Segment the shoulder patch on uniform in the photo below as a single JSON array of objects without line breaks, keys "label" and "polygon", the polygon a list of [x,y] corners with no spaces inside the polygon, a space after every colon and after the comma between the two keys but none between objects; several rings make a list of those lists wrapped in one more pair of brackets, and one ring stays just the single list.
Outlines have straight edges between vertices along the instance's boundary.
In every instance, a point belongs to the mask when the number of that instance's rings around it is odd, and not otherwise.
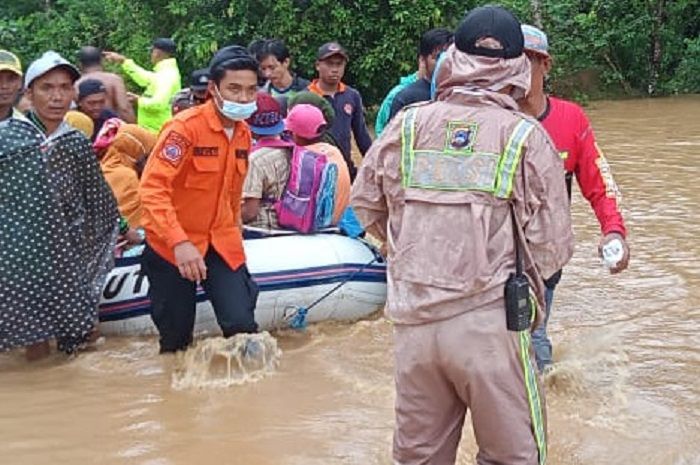
[{"label": "shoulder patch on uniform", "polygon": [[248,159],[249,151],[248,149],[236,149],[235,154],[236,158],[239,159]]},{"label": "shoulder patch on uniform", "polygon": [[176,131],[172,131],[167,136],[158,155],[160,158],[175,166],[178,166],[188,148],[191,146],[191,142],[184,136]]}]

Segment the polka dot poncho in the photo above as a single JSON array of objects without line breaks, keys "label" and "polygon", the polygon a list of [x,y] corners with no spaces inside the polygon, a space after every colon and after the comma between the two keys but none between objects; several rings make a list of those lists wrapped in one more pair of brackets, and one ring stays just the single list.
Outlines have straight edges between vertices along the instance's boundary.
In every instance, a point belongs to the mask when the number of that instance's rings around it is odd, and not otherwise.
[{"label": "polka dot poncho", "polygon": [[71,353],[80,347],[94,327],[97,316],[97,307],[107,273],[113,265],[113,251],[117,233],[118,213],[114,197],[103,177],[89,141],[76,130],[64,125],[48,138],[29,121],[21,118],[12,118],[0,124],[0,352],[55,338],[60,351]]}]

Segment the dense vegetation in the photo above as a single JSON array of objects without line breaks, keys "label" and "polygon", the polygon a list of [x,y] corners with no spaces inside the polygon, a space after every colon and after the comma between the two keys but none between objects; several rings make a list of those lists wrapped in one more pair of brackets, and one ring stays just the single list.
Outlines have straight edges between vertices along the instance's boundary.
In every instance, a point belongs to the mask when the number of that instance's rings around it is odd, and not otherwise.
[{"label": "dense vegetation", "polygon": [[[362,90],[368,104],[376,104],[398,78],[415,69],[417,40],[426,29],[439,26],[454,27],[467,9],[488,2],[473,0],[105,0],[98,2],[83,0],[0,0],[0,47],[12,50],[27,63],[47,49],[55,49],[73,58],[79,46],[89,44],[119,51],[146,65],[150,41],[156,36],[173,36],[179,45],[181,66],[185,72],[206,65],[212,52],[221,46],[233,43],[246,44],[256,38],[280,37],[285,39],[295,55],[295,66],[302,75],[312,76],[315,49],[325,41],[338,40],[349,49],[352,59],[347,80]],[[501,4],[515,11],[523,21],[542,25],[549,35],[555,62],[554,89],[568,95],[596,95],[607,93],[637,95],[700,92],[700,0],[502,0]]]}]

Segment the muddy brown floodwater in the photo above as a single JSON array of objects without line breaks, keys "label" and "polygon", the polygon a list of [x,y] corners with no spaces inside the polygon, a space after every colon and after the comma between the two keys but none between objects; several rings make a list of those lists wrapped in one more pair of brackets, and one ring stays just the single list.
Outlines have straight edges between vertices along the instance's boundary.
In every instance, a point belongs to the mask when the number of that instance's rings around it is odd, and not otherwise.
[{"label": "muddy brown floodwater", "polygon": [[[598,227],[587,203],[575,193],[573,211],[577,241],[576,253],[557,292],[551,326],[558,366],[547,379],[551,464],[560,465],[693,465],[700,464],[700,224],[700,97],[681,98],[594,103],[588,111],[624,195],[623,208],[628,223],[633,254],[631,268],[621,276],[610,277],[597,258]],[[223,388],[176,389],[172,377],[182,360],[158,355],[155,339],[110,339],[96,351],[68,360],[59,356],[28,366],[18,354],[0,354],[0,464],[140,464],[159,465],[182,464],[389,464],[393,419],[393,390],[390,323],[379,317],[349,325],[318,325],[301,334],[285,332],[275,334],[282,352],[278,369],[258,382]],[[475,447],[467,429],[457,463],[472,464]]]}]

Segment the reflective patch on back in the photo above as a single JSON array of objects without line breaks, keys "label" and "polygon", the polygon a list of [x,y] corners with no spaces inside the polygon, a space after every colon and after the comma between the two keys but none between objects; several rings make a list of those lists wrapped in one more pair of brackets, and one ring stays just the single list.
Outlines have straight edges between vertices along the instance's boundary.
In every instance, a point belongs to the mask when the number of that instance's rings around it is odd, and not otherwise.
[{"label": "reflective patch on back", "polygon": [[499,154],[473,151],[478,127],[477,123],[459,122],[449,122],[446,129],[446,142],[443,150],[435,150],[415,149],[415,121],[418,108],[408,107],[403,116],[401,138],[402,143],[401,164],[402,184],[404,188],[415,188],[431,190],[462,191],[481,191],[491,193],[496,197],[506,199],[511,196],[516,169],[519,163],[525,141],[534,127],[534,123],[524,119],[519,121],[512,132],[503,152]]},{"label": "reflective patch on back", "polygon": [[496,183],[495,196],[501,198],[508,198],[512,195],[513,183],[515,176],[515,171],[519,164],[524,143],[528,136],[535,126],[532,122],[523,119],[516,125],[500,158],[498,179]]},{"label": "reflective patch on back", "polygon": [[486,153],[454,154],[436,151],[424,151],[416,150],[414,154],[411,171],[407,181],[407,187],[412,187],[430,189],[467,191],[472,190],[494,192],[494,188],[499,159],[499,155]]}]

